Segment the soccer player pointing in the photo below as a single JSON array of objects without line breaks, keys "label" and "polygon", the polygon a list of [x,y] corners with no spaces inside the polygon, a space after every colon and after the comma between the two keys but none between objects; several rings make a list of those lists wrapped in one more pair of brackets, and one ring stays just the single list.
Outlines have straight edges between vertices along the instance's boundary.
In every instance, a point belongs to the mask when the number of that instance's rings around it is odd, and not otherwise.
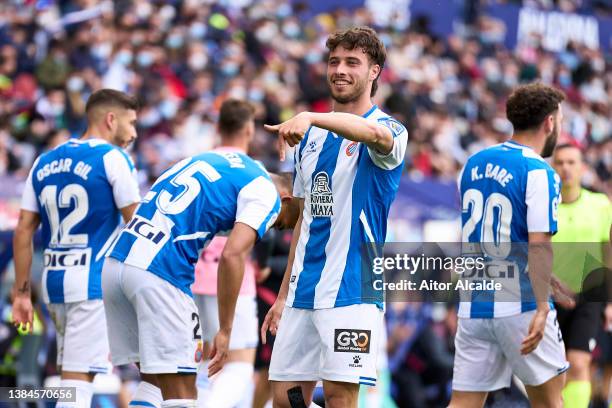
[{"label": "soccer player pointing", "polygon": [[268,329],[277,335],[269,369],[275,407],[289,407],[291,401],[302,399],[309,406],[316,381],[323,380],[326,407],[356,407],[359,384],[376,386],[376,358],[382,325],[382,298],[370,298],[362,294],[361,248],[368,242],[384,242],[389,208],[398,189],[407,141],[407,132],[403,125],[373,105],[371,98],[377,89],[377,81],[384,65],[386,53],[384,46],[373,30],[366,27],[357,27],[331,34],[326,44],[329,51],[327,79],[334,103],[332,113],[301,113],[283,123],[265,128],[278,134],[281,159],[284,159],[285,142],[295,147],[295,165],[294,196],[299,198],[301,211],[293,236],[288,265],[277,300],[267,315],[261,330],[263,342]]}]

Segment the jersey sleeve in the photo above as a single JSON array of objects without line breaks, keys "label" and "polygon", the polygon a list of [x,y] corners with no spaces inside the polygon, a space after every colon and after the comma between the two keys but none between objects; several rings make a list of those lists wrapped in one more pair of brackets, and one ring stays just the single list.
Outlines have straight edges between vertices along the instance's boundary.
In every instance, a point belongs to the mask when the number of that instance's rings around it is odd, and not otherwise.
[{"label": "jersey sleeve", "polygon": [[240,190],[237,201],[236,222],[240,222],[250,226],[257,232],[258,238],[262,237],[275,221],[280,211],[280,200],[275,186],[270,180],[262,176],[260,176],[249,183]]},{"label": "jersey sleeve", "polygon": [[393,136],[393,146],[390,152],[387,155],[379,153],[376,149],[368,147],[368,152],[375,165],[385,170],[393,170],[403,162],[406,150],[408,138],[408,133],[405,127],[398,121],[390,117],[384,117],[377,120],[378,124],[385,126],[386,128],[390,130]]},{"label": "jersey sleeve", "polygon": [[132,204],[140,201],[140,194],[134,166],[129,157],[117,149],[113,149],[104,155],[104,166],[108,182],[112,187],[115,205],[120,209]]},{"label": "jersey sleeve", "polygon": [[539,168],[528,171],[527,175],[527,183],[525,196],[527,208],[527,222],[528,232],[546,232],[552,234],[557,233],[557,212],[560,199],[560,178],[552,169]]},{"label": "jersey sleeve", "polygon": [[26,180],[22,196],[21,209],[37,213],[39,213],[38,202],[34,188],[32,179],[34,175],[34,172],[37,166],[38,160],[36,160]]},{"label": "jersey sleeve", "polygon": [[297,145],[294,151],[294,166],[293,189],[293,196],[295,197],[304,198],[305,194],[303,178],[299,156],[300,145]]}]

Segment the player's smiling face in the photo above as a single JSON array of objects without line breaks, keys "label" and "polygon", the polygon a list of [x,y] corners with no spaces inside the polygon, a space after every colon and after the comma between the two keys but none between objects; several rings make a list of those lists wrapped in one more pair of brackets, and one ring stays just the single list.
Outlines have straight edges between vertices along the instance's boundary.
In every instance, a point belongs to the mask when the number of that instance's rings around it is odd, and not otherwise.
[{"label": "player's smiling face", "polygon": [[367,55],[362,49],[358,48],[351,50],[345,48],[340,45],[330,52],[327,67],[327,78],[331,93],[333,99],[338,102],[344,104],[356,101],[366,92],[369,97],[373,80],[376,78],[380,69],[378,65],[371,64]]}]

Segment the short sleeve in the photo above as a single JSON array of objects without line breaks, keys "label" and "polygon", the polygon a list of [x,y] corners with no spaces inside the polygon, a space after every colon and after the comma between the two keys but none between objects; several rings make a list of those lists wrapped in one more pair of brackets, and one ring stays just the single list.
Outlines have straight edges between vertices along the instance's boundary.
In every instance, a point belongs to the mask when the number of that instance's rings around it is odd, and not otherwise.
[{"label": "short sleeve", "polygon": [[33,179],[35,169],[38,162],[38,159],[34,164],[26,180],[22,196],[21,209],[37,213],[39,212],[38,201],[34,190],[32,177]]},{"label": "short sleeve", "polygon": [[406,150],[408,138],[408,133],[405,127],[398,121],[390,117],[384,117],[377,120],[378,124],[383,126],[390,130],[393,136],[393,146],[391,150],[388,154],[382,154],[372,148],[368,147],[368,152],[375,165],[385,170],[393,170],[403,162]]},{"label": "short sleeve", "polygon": [[528,232],[546,232],[552,234],[557,233],[557,213],[560,200],[560,178],[552,169],[538,168],[529,171],[527,177],[526,195],[527,215],[527,222]]},{"label": "short sleeve", "polygon": [[295,197],[304,198],[304,194],[305,194],[303,178],[300,161],[298,156],[300,148],[299,144],[294,150],[294,166],[293,189],[293,196]]},{"label": "short sleeve", "polygon": [[140,201],[140,194],[135,169],[129,157],[118,149],[113,149],[106,153],[103,158],[105,171],[108,181],[112,187],[115,205],[120,209],[132,204]]},{"label": "short sleeve", "polygon": [[257,232],[258,238],[262,237],[275,221],[280,211],[280,201],[278,193],[273,183],[267,178],[260,176],[249,183],[241,189],[238,195],[237,203],[236,222],[240,222],[250,226]]}]

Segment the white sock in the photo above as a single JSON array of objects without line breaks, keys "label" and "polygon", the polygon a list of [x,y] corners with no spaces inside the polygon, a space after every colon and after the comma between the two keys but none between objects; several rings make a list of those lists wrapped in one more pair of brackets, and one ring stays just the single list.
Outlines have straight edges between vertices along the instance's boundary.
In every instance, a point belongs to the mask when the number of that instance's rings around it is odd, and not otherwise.
[{"label": "white sock", "polygon": [[313,402],[312,401],[308,408],[320,408],[322,407],[317,404]]},{"label": "white sock", "polygon": [[60,382],[60,387],[70,387],[75,389],[76,393],[76,398],[75,402],[58,402],[55,408],[90,408],[92,400],[93,394],[93,384],[90,382],[80,380],[62,379]]},{"label": "white sock", "polygon": [[141,380],[129,404],[129,407],[151,407],[160,408],[162,404],[163,398],[160,389],[152,384]]},{"label": "white sock", "polygon": [[211,381],[211,385],[209,393],[206,398],[201,399],[202,407],[217,408],[232,408],[239,404],[243,398],[250,384],[253,380],[253,373],[254,371],[253,364],[245,362],[230,362],[225,364],[222,370]]},{"label": "white sock", "polygon": [[161,407],[164,408],[195,408],[197,407],[196,402],[196,400],[183,399],[174,399],[170,400],[164,400],[162,403]]}]

